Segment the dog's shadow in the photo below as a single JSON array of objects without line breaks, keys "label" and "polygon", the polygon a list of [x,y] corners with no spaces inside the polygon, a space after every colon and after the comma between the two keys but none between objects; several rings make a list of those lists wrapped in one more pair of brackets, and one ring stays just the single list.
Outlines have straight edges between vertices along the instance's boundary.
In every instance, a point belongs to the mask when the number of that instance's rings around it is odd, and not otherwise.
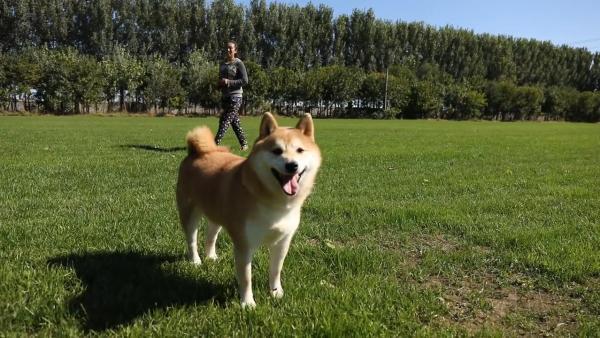
[{"label": "dog's shadow", "polygon": [[231,291],[231,285],[216,285],[210,282],[181,275],[163,268],[164,263],[179,261],[182,257],[163,255],[150,255],[134,252],[101,252],[97,253],[74,254],[54,258],[48,261],[49,266],[72,268],[83,284],[84,291],[69,302],[69,311],[82,321],[83,328],[87,331],[102,331],[131,323],[135,318],[158,309],[207,303],[215,303],[223,307]]}]

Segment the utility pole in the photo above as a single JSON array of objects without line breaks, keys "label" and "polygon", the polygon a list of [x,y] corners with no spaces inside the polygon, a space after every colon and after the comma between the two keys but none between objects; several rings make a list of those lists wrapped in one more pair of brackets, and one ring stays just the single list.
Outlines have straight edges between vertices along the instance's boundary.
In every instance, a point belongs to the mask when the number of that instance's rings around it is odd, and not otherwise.
[{"label": "utility pole", "polygon": [[384,111],[388,110],[387,109],[387,99],[388,83],[389,67],[386,67],[385,85],[384,100]]}]

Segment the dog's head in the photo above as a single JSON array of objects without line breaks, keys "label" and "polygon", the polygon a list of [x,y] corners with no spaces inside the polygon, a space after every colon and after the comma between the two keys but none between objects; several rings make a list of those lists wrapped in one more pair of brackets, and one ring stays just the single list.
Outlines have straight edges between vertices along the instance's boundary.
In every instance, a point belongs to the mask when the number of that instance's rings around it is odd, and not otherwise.
[{"label": "dog's head", "polygon": [[299,197],[306,197],[310,192],[317,172],[321,162],[321,154],[314,138],[314,125],[310,115],[306,114],[300,119],[295,128],[279,127],[273,116],[269,113],[265,113],[260,124],[260,133],[249,156],[250,163],[262,184],[273,195],[288,199]]}]

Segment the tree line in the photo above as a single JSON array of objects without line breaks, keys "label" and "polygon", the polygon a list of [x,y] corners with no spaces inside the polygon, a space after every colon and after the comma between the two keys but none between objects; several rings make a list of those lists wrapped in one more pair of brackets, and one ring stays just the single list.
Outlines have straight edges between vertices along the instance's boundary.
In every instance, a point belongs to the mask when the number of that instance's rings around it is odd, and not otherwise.
[{"label": "tree line", "polygon": [[391,22],[377,19],[371,10],[333,17],[333,10],[327,6],[310,4],[304,7],[254,0],[246,7],[229,0],[128,0],[68,1],[0,0],[0,104],[4,110],[33,109],[50,112],[70,113],[103,110],[203,112],[218,108],[219,94],[215,85],[217,62],[223,58],[224,43],[230,39],[236,40],[242,57],[248,67],[251,83],[246,90],[246,110],[271,109],[291,114],[307,110],[323,116],[361,116],[413,118],[490,118],[506,120],[539,118],[596,121],[600,120],[600,55],[583,49],[552,45],[548,42],[484,34],[451,27],[437,28],[423,23]]}]

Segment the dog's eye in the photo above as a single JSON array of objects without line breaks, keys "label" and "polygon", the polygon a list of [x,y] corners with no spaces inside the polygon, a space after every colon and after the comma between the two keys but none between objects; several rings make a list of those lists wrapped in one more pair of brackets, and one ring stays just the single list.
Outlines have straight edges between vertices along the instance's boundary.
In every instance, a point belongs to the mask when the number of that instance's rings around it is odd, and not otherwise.
[{"label": "dog's eye", "polygon": [[278,156],[282,155],[283,151],[281,148],[276,148],[272,150],[272,153],[277,156]]},{"label": "dog's eye", "polygon": [[299,153],[303,153],[305,150],[302,148],[298,148],[297,151]]}]

